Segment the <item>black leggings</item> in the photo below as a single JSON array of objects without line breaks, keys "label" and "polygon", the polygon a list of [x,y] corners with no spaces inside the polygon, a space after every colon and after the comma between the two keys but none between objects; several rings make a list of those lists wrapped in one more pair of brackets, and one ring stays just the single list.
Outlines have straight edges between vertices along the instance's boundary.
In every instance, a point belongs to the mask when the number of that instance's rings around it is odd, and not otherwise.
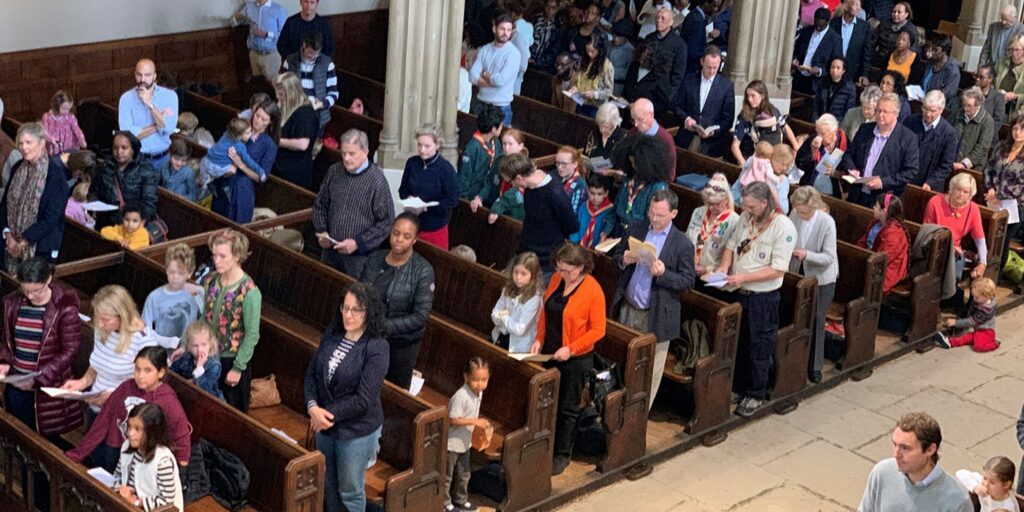
[{"label": "black leggings", "polygon": [[225,381],[229,372],[233,368],[234,358],[221,358],[222,373],[219,382],[219,387],[224,396],[225,402],[244,413],[248,413],[251,399],[251,391],[252,371],[250,366],[241,373],[241,377],[236,386],[229,386]]},{"label": "black leggings", "polygon": [[546,366],[556,368],[560,373],[560,380],[554,449],[554,455],[570,457],[578,428],[578,422],[580,411],[580,400],[584,386],[594,365],[592,352],[577,357],[573,357],[563,362],[551,362]]},{"label": "black leggings", "polygon": [[409,345],[402,345],[390,344],[389,351],[389,365],[386,380],[389,381],[402,388],[408,390],[411,384],[412,376],[417,360],[420,347],[420,341]]}]

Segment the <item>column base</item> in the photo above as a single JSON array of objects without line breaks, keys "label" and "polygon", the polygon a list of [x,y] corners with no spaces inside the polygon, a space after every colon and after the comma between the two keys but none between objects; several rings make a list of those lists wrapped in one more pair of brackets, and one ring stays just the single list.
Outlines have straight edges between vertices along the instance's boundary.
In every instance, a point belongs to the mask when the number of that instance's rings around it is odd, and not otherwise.
[{"label": "column base", "polygon": [[983,44],[967,44],[959,38],[953,38],[953,57],[964,64],[964,70],[976,70],[978,66],[981,52]]}]

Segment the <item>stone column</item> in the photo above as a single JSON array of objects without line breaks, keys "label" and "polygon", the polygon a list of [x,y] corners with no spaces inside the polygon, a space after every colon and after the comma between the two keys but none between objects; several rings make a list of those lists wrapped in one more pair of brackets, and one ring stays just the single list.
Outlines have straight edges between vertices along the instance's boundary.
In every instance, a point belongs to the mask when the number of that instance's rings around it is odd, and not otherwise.
[{"label": "stone column", "polygon": [[784,113],[788,113],[792,88],[791,68],[799,3],[791,0],[734,0],[733,14],[726,68],[726,74],[734,82],[737,100],[737,113],[741,108],[743,95],[747,84],[754,80],[763,80],[767,86],[772,104]]},{"label": "stone column", "polygon": [[456,120],[458,89],[458,69],[460,65],[463,24],[464,0],[390,0],[384,117],[377,162],[386,168],[403,169],[405,160],[416,152],[415,131],[424,123],[433,123],[441,126],[446,137],[441,153],[454,163],[457,156]]},{"label": "stone column", "polygon": [[957,34],[954,40],[953,57],[965,64],[965,69],[973,71],[977,69],[980,53],[985,41],[989,24],[999,20],[999,12],[1004,5],[1011,4],[1016,5],[1019,14],[1024,6],[1024,0],[963,0],[960,17],[957,21]]}]

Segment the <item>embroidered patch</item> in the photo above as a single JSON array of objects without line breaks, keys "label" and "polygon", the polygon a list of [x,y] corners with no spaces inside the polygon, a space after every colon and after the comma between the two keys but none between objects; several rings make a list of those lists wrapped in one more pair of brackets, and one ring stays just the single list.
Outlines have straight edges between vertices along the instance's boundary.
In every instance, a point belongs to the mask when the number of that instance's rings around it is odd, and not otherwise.
[{"label": "embroidered patch", "polygon": [[791,242],[793,239],[793,237],[791,236],[787,236],[786,241],[787,242]]},{"label": "embroidered patch", "polygon": [[766,253],[764,252],[760,252],[759,255],[759,259],[764,259],[766,257]]}]

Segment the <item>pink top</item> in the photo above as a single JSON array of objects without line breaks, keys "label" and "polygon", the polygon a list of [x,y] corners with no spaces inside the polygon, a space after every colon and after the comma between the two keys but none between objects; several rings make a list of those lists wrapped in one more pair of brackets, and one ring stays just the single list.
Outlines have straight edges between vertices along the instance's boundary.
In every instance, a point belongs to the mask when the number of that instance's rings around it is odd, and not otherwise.
[{"label": "pink top", "polygon": [[42,117],[42,122],[50,139],[48,145],[50,155],[57,155],[62,153],[75,151],[86,148],[86,141],[83,133],[74,114],[54,116],[51,112],[45,112]]},{"label": "pink top", "polygon": [[828,8],[830,7],[820,0],[813,0],[809,2],[803,1],[800,4],[800,23],[804,26],[810,26],[814,24],[814,14],[817,9],[824,7]]},{"label": "pink top", "polygon": [[65,210],[65,216],[70,219],[91,229],[95,228],[95,219],[90,216],[84,208],[82,203],[73,198],[69,198]]},{"label": "pink top", "polygon": [[749,184],[758,181],[771,185],[773,187],[776,185],[778,180],[772,168],[770,159],[756,157],[752,157],[749,162],[749,167],[745,168],[739,179],[740,183],[744,187]]},{"label": "pink top", "polygon": [[923,221],[924,224],[937,224],[947,227],[951,231],[955,248],[961,248],[962,239],[969,234],[973,240],[985,239],[985,232],[982,224],[981,213],[977,204],[970,202],[966,206],[956,210],[951,207],[943,194],[937,194],[926,204]]}]

